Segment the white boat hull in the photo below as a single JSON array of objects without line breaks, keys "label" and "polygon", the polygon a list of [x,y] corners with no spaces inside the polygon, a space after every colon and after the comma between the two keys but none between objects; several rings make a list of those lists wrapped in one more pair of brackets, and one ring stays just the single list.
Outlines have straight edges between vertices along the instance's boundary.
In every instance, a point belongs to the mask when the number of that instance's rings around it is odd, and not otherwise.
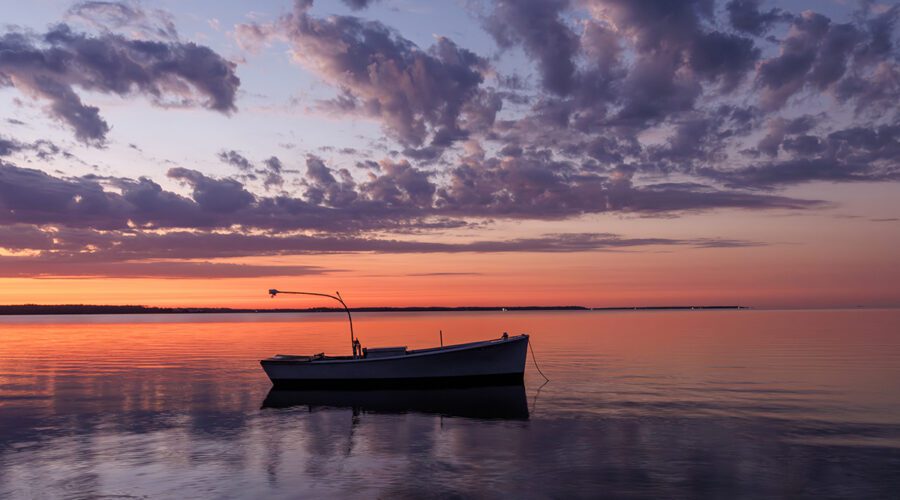
[{"label": "white boat hull", "polygon": [[383,357],[365,357],[354,359],[292,359],[286,356],[278,356],[260,361],[261,365],[272,382],[276,387],[327,387],[331,386],[350,387],[409,385],[478,385],[502,383],[519,383],[523,380],[529,335],[525,334],[501,339],[429,349],[409,351],[399,355]]}]

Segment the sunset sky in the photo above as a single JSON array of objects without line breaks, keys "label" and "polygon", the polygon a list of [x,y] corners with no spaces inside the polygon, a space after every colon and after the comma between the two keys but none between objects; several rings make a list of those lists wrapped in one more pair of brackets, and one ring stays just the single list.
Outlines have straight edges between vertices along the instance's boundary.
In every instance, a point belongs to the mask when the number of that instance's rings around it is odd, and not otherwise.
[{"label": "sunset sky", "polygon": [[248,307],[298,307],[333,305],[312,299],[267,298],[267,288],[341,292],[352,306],[577,304],[591,306],[734,304],[762,307],[899,306],[900,287],[900,4],[875,1],[648,0],[444,1],[383,0],[222,2],[210,0],[143,2],[0,1],[0,304],[73,303]]}]

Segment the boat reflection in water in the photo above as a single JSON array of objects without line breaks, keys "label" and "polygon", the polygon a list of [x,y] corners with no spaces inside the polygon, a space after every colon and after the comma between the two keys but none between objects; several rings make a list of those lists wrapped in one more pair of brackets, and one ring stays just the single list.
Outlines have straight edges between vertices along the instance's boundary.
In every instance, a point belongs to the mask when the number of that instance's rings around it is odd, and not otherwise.
[{"label": "boat reflection in water", "polygon": [[307,406],[310,411],[331,408],[352,408],[355,413],[414,413],[437,414],[444,416],[486,419],[528,420],[529,415],[524,384],[471,387],[428,389],[381,389],[359,390],[296,390],[272,388],[263,402],[262,408],[283,408]]}]

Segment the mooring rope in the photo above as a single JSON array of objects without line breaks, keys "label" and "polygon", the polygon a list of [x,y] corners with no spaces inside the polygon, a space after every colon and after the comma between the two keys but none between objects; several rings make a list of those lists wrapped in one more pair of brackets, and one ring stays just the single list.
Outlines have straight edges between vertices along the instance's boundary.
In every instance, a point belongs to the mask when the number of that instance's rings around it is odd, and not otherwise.
[{"label": "mooring rope", "polygon": [[537,362],[532,343],[531,339],[529,337],[528,342],[528,346],[531,352],[532,359],[535,366],[535,367],[541,376],[548,382],[551,380],[541,371],[541,370]]}]

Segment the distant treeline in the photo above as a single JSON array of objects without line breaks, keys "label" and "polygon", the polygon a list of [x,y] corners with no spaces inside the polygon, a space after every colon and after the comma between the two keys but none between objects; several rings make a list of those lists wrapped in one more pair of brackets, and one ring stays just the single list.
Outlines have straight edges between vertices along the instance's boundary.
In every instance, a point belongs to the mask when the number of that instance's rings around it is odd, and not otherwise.
[{"label": "distant treeline", "polygon": [[[298,309],[250,309],[191,307],[151,307],[136,305],[45,305],[26,304],[24,305],[0,305],[0,315],[44,315],[67,314],[189,314],[216,313],[296,313],[341,312],[344,309],[322,307]],[[354,312],[456,312],[479,311],[538,311],[623,310],[686,310],[725,309],[747,309],[742,306],[666,306],[591,308],[581,306],[569,305],[567,306],[481,306],[447,307],[436,306],[424,307],[372,307],[350,308]]]},{"label": "distant treeline", "polygon": [[[27,304],[23,305],[0,305],[0,315],[41,315],[64,314],[182,314],[189,313],[193,314],[202,313],[304,313],[327,312],[343,312],[343,309],[326,307],[278,309],[218,308],[200,307],[152,307],[136,305],[42,305]],[[582,306],[529,306],[447,307],[428,307],[372,307],[350,308],[354,312],[420,312],[443,311],[500,311],[504,310],[517,311],[534,310],[538,311],[555,310],[588,310]]]},{"label": "distant treeline", "polygon": [[723,310],[746,309],[752,309],[748,306],[730,305],[716,305],[710,306],[650,306],[628,307],[607,307],[589,308],[589,310],[599,311],[638,310]]}]

